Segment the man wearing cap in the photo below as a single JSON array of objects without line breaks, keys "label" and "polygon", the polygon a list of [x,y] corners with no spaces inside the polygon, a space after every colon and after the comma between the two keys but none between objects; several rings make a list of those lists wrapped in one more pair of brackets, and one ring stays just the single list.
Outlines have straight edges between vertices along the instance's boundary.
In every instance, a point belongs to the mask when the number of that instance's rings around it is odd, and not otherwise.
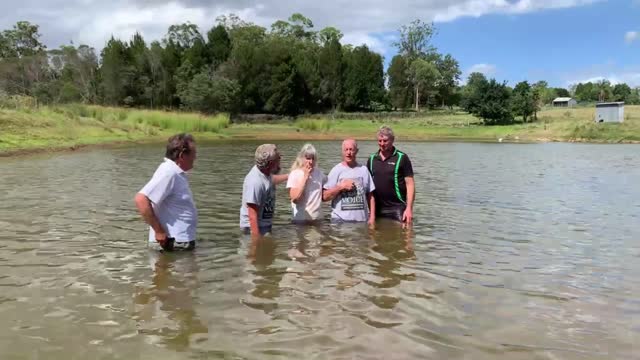
[{"label": "man wearing cap", "polygon": [[287,181],[288,175],[277,175],[281,169],[280,164],[281,156],[275,144],[263,144],[257,148],[254,156],[255,164],[246,176],[243,183],[242,205],[240,211],[240,228],[246,234],[250,234],[252,238],[256,238],[271,232],[273,218],[274,214],[276,194],[275,185]]},{"label": "man wearing cap", "polygon": [[191,250],[195,247],[197,219],[197,211],[190,188],[186,172],[193,168],[196,155],[196,147],[194,138],[189,134],[182,133],[173,136],[168,140],[164,162],[160,164],[150,180],[136,195],[134,199],[137,209],[145,221],[150,226],[148,239],[150,247],[169,251],[179,249]]},{"label": "man wearing cap", "polygon": [[415,197],[415,189],[412,164],[408,156],[394,147],[394,134],[391,128],[387,126],[382,126],[377,133],[379,151],[371,155],[367,163],[367,167],[372,175],[376,190],[375,193],[377,218],[389,218],[411,226],[413,217],[413,205]]}]

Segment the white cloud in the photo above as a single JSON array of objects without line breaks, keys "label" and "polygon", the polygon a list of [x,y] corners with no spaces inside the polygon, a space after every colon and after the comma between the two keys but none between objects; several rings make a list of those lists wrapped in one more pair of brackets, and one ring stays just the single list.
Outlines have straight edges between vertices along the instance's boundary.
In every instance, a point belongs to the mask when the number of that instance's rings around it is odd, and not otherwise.
[{"label": "white cloud", "polygon": [[547,9],[553,9],[568,8],[590,4],[599,0],[522,0],[518,1],[496,0],[490,1],[472,0],[468,1],[451,2],[452,4],[443,10],[435,14],[434,21],[443,22],[454,20],[460,17],[468,16],[477,17],[493,13],[512,14],[522,14]]},{"label": "white cloud", "polygon": [[476,64],[471,66],[467,71],[466,74],[468,75],[474,72],[478,72],[483,74],[486,76],[491,76],[495,74],[497,69],[495,65],[491,64],[479,63],[481,64]]},{"label": "white cloud", "polygon": [[365,32],[361,32],[352,32],[345,34],[341,42],[344,44],[352,44],[357,46],[365,44],[372,50],[382,54],[386,49],[389,45],[389,43],[383,41]]},{"label": "white cloud", "polygon": [[476,17],[491,14],[519,14],[549,9],[565,8],[586,5],[600,0],[426,0],[422,1],[408,0],[337,0],[284,2],[280,0],[262,0],[258,2],[249,0],[112,0],[108,1],[92,0],[22,0],[18,2],[0,1],[0,13],[6,14],[0,18],[0,29],[7,28],[20,20],[27,20],[40,25],[43,38],[49,47],[56,47],[71,40],[75,42],[86,42],[100,49],[112,34],[125,38],[137,31],[141,32],[147,41],[159,39],[165,34],[168,27],[173,24],[189,21],[199,25],[204,32],[213,25],[216,17],[223,14],[235,13],[244,19],[266,27],[278,19],[286,19],[295,11],[310,17],[318,29],[327,26],[335,26],[345,33],[345,41],[357,45],[364,43],[379,52],[391,46],[389,40],[371,34],[394,32],[400,26],[417,18],[427,21],[445,22],[468,16]]},{"label": "white cloud", "polygon": [[78,34],[78,41],[82,43],[87,43],[94,44],[101,47],[106,39],[112,35],[118,39],[129,40],[137,30],[146,38],[152,38],[159,39],[167,30],[167,24],[172,24],[181,23],[189,21],[200,26],[205,25],[208,19],[206,17],[207,13],[204,9],[192,8],[184,8],[175,3],[169,3],[159,7],[143,9],[137,9],[129,6],[121,8],[107,16],[97,18],[92,22],[84,24],[80,24],[80,30]]},{"label": "white cloud", "polygon": [[625,40],[627,43],[631,43],[638,39],[640,35],[637,31],[628,31],[625,35]]}]

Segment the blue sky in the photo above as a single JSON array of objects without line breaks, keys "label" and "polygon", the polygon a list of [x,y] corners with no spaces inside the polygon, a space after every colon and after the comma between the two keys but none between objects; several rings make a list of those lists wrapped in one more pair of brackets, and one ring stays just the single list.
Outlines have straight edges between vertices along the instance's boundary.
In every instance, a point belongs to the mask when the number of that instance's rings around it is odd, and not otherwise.
[{"label": "blue sky", "polygon": [[[478,17],[466,17],[443,23],[435,23],[438,30],[433,42],[440,52],[452,54],[460,63],[465,78],[474,68],[500,80],[506,80],[512,85],[523,80],[531,81],[546,80],[551,86],[564,87],[579,81],[608,78],[615,82],[628,82],[640,87],[640,34],[625,37],[628,32],[636,31],[640,33],[640,1],[608,1],[573,8],[548,10],[526,14],[510,15],[497,14]],[[388,63],[396,51],[392,46],[385,50],[385,58]]]},{"label": "blue sky", "polygon": [[450,53],[458,60],[465,77],[472,71],[477,70],[497,79],[507,81],[512,85],[521,80],[547,80],[551,86],[566,87],[575,82],[606,78],[614,83],[626,82],[633,86],[640,86],[640,0],[330,0],[317,1],[251,0],[22,0],[18,2],[0,1],[0,29],[9,28],[18,21],[27,20],[39,25],[45,43],[51,49],[67,43],[88,44],[100,50],[111,35],[127,40],[136,32],[141,32],[147,41],[161,39],[170,25],[186,22],[197,24],[204,32],[214,25],[216,16],[233,13],[248,21],[267,27],[278,19],[286,19],[296,11],[312,19],[317,30],[327,26],[335,26],[344,32],[343,42],[358,45],[364,43],[385,56],[387,64],[395,53],[392,43],[400,26],[418,18],[424,21],[434,21],[439,32],[433,41],[441,52]]}]

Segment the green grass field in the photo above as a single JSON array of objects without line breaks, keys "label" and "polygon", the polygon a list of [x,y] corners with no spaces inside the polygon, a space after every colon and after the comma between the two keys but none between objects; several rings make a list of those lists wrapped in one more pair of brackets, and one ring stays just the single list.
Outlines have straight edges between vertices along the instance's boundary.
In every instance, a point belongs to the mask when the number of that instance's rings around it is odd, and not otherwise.
[{"label": "green grass field", "polygon": [[179,113],[145,110],[135,110],[95,106],[75,105],[33,108],[16,110],[0,109],[0,152],[25,151],[39,149],[53,149],[120,142],[151,141],[158,141],[178,132],[190,132],[198,134],[208,134],[213,138],[220,137],[220,132],[229,126],[230,122],[228,115],[219,115],[211,117],[188,113]]},{"label": "green grass field", "polygon": [[533,142],[550,141],[581,141],[614,143],[623,142],[640,142],[640,106],[625,106],[625,122],[618,123],[597,124],[593,122],[595,111],[593,107],[584,108],[560,109],[546,108],[539,112],[537,121],[503,126],[484,126],[480,120],[465,112],[435,111],[427,112],[412,118],[386,118],[364,119],[360,116],[356,119],[342,118],[333,120],[328,116],[309,116],[300,118],[293,123],[261,124],[236,124],[225,130],[228,135],[245,138],[286,139],[340,139],[348,136],[360,139],[374,139],[376,130],[383,124],[390,125],[394,130],[398,139],[409,140],[499,141],[529,141]]},{"label": "green grass field", "polygon": [[18,152],[72,148],[85,145],[127,142],[152,142],[163,141],[169,136],[178,132],[191,132],[200,140],[231,139],[290,140],[337,139],[352,137],[359,139],[373,139],[378,128],[383,124],[392,126],[399,140],[499,141],[521,141],[525,142],[554,141],[580,141],[614,143],[627,142],[640,142],[640,106],[625,106],[625,118],[623,123],[597,124],[593,122],[595,107],[581,107],[570,109],[545,108],[538,113],[538,121],[505,126],[483,126],[480,120],[464,112],[438,110],[426,112],[413,117],[400,117],[360,114],[351,119],[347,113],[334,118],[329,115],[302,116],[295,120],[282,120],[265,124],[231,123],[227,115],[206,116],[192,113],[129,109],[73,104],[49,107],[26,107],[19,109],[0,109],[0,153],[8,154]]}]

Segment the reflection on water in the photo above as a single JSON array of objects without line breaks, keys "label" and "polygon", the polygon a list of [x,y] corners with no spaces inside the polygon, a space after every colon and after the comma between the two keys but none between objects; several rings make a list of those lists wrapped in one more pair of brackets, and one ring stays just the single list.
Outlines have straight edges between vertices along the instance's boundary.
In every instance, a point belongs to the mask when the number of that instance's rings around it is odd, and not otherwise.
[{"label": "reflection on water", "polygon": [[188,348],[192,337],[208,333],[208,329],[200,320],[194,310],[195,292],[198,287],[198,267],[195,256],[191,252],[179,253],[165,253],[149,250],[149,261],[154,273],[151,279],[152,286],[148,288],[136,287],[135,296],[135,309],[132,317],[137,323],[138,332],[165,344],[169,348],[177,350],[184,350]]},{"label": "reflection on water", "polygon": [[[638,222],[640,191],[636,184],[640,176],[640,150],[636,146],[465,144],[401,144],[414,163],[417,193],[415,226],[409,230],[389,221],[379,222],[374,229],[358,224],[299,226],[288,223],[291,215],[285,188],[279,187],[274,232],[257,245],[237,230],[242,178],[249,169],[256,143],[200,144],[199,158],[190,180],[200,213],[199,244],[194,252],[164,254],[146,250],[146,231],[131,200],[162,160],[162,145],[0,160],[0,225],[3,229],[0,256],[0,353],[1,359],[136,358],[181,359],[185,358],[434,359],[628,359],[637,358],[640,335],[640,251]],[[339,142],[319,142],[320,166],[326,171],[339,161]],[[301,144],[293,142],[280,144],[286,165]],[[375,150],[375,142],[362,144],[361,155]]]}]

